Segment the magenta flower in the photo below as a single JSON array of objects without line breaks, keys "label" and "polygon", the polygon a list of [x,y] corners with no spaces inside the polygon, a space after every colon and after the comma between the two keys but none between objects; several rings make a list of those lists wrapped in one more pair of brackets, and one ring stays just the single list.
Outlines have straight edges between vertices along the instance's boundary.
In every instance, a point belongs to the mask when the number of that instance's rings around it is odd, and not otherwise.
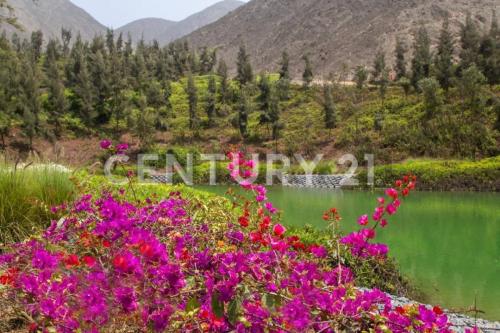
[{"label": "magenta flower", "polygon": [[100,142],[100,147],[105,150],[107,150],[112,146],[112,142],[110,140],[106,139]]},{"label": "magenta flower", "polygon": [[273,228],[273,232],[276,236],[280,237],[284,235],[286,231],[286,229],[283,225],[279,224],[276,224]]}]

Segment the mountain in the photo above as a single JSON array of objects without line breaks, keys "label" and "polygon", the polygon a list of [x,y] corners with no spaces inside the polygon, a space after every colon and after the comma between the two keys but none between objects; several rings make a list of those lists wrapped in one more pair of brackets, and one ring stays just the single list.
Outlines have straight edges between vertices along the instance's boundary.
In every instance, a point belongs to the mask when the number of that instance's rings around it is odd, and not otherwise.
[{"label": "mountain", "polygon": [[144,18],[132,22],[118,29],[117,28],[117,33],[122,33],[125,35],[130,34],[134,42],[136,42],[142,38],[146,41],[158,40],[162,36],[169,34],[171,30],[176,26],[177,22],[163,19],[159,18]]},{"label": "mountain", "polygon": [[15,32],[25,36],[36,30],[41,30],[44,34],[45,40],[49,37],[60,37],[62,27],[72,30],[74,35],[79,32],[85,40],[93,37],[97,34],[101,34],[105,32],[106,28],[85,11],[68,0],[8,0],[9,4],[14,8],[18,22],[22,27],[24,31],[20,32],[13,27],[5,24],[0,25],[0,31],[5,30],[9,34]]},{"label": "mountain", "polygon": [[190,16],[182,21],[176,22],[155,18],[147,18],[132,22],[116,30],[126,35],[130,33],[134,41],[138,40],[143,36],[146,41],[158,40],[162,44],[166,44],[174,40],[182,37],[206,25],[214,22],[241,6],[245,3],[237,0],[223,0],[197,13]]},{"label": "mountain", "polygon": [[246,44],[255,69],[260,70],[276,71],[282,52],[286,49],[290,55],[292,69],[294,77],[300,77],[304,66],[301,59],[304,54],[309,54],[314,66],[316,74],[326,77],[330,72],[339,71],[345,63],[350,68],[360,64],[371,65],[377,49],[387,50],[387,59],[392,61],[396,36],[403,38],[408,46],[412,45],[414,32],[423,24],[428,28],[435,43],[445,15],[450,15],[450,23],[454,33],[458,36],[459,27],[465,20],[466,13],[469,11],[482,29],[488,29],[493,8],[500,12],[500,0],[492,0],[330,0],[253,0],[216,22],[189,34],[186,38],[195,47],[207,46],[218,49],[218,55],[226,60],[234,73],[234,65],[238,49],[241,44]]}]

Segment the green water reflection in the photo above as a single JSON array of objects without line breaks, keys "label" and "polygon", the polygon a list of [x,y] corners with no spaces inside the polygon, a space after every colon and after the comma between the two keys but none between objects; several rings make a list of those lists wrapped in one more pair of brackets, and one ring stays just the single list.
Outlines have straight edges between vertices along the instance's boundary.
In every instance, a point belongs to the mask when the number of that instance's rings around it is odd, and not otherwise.
[{"label": "green water reflection", "polygon": [[[415,193],[406,201],[397,215],[392,218],[389,227],[379,232],[379,239],[390,246],[392,256],[396,257],[404,273],[411,278],[427,295],[427,301],[454,309],[463,309],[472,306],[476,297],[478,307],[486,312],[482,317],[489,319],[500,320],[500,194],[490,193]],[[377,193],[350,191],[333,191],[313,189],[297,189],[276,187],[270,190],[270,198],[277,207],[284,210],[284,224],[298,226],[310,224],[318,228],[325,227],[321,218],[323,211],[333,206],[340,209],[344,218],[343,225],[345,231],[353,230],[356,226],[357,216],[373,211]],[[203,187],[206,190],[220,194],[226,192],[224,187]]]}]

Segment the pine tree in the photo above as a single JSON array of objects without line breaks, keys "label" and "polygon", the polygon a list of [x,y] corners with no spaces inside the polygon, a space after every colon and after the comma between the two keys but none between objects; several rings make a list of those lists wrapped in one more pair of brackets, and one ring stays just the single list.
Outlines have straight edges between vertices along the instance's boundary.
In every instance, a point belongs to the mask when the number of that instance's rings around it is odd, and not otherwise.
[{"label": "pine tree", "polygon": [[[63,82],[63,80],[58,67],[56,55],[52,52],[48,51],[46,54],[46,74],[47,80],[46,85],[48,89],[48,98],[46,104],[46,110],[49,116],[49,121],[54,127],[54,133],[58,138],[62,133],[61,123],[60,121],[67,111],[68,106],[65,94],[65,88]],[[50,42],[46,50],[52,50],[51,43]]]},{"label": "pine tree", "polygon": [[154,130],[155,118],[153,114],[152,109],[147,107],[146,97],[140,94],[136,98],[135,105],[136,103],[137,108],[134,113],[134,125],[133,129],[134,133],[139,140],[141,147],[146,148],[150,146],[153,140],[155,131]]},{"label": "pine tree", "polygon": [[278,94],[280,100],[288,100],[289,98],[290,83],[291,79],[290,80],[289,63],[289,56],[287,51],[283,51],[281,60],[280,65],[280,73],[279,71],[280,76],[279,80],[277,84]]},{"label": "pine tree", "polygon": [[90,56],[90,61],[89,65],[90,71],[90,76],[92,84],[92,95],[95,99],[94,104],[94,111],[95,109],[98,123],[106,122],[109,118],[109,116],[106,104],[110,94],[109,92],[110,78],[111,73],[109,71],[105,57],[103,53],[104,49],[100,49]]},{"label": "pine tree", "polygon": [[462,26],[460,34],[461,49],[460,56],[459,73],[460,73],[474,64],[478,65],[477,61],[479,57],[480,36],[476,25],[472,18],[471,14],[469,12],[467,15],[465,24]]},{"label": "pine tree", "polygon": [[385,52],[381,51],[381,50],[377,52],[374,61],[372,75],[372,80],[375,82],[379,81],[381,78],[382,73],[386,70]]},{"label": "pine tree", "polygon": [[324,84],[324,102],[323,106],[324,112],[325,127],[328,129],[332,129],[336,127],[337,126],[336,111],[335,105],[333,100],[332,89],[331,85],[330,84],[326,84],[325,86]]},{"label": "pine tree", "polygon": [[481,93],[483,86],[486,82],[486,78],[481,72],[475,64],[473,64],[468,68],[463,71],[461,76],[457,83],[458,90],[463,101],[464,107],[469,109],[473,111],[477,116],[481,115],[482,108],[481,107],[482,102],[481,99]]},{"label": "pine tree", "polygon": [[368,73],[365,67],[363,66],[359,66],[355,68],[354,80],[356,84],[357,89],[362,90],[366,81],[368,78]]},{"label": "pine tree", "polygon": [[208,85],[207,93],[206,111],[208,119],[208,126],[211,127],[214,125],[214,119],[216,112],[216,105],[217,85],[215,75],[210,75]]},{"label": "pine tree", "polygon": [[280,69],[279,73],[280,75],[280,79],[285,79],[289,80],[290,79],[289,64],[289,56],[287,52],[288,51],[283,51],[281,60],[280,65]]},{"label": "pine tree", "polygon": [[441,30],[435,63],[436,76],[441,86],[447,91],[450,87],[452,82],[453,74],[453,62],[454,42],[453,37],[449,28],[449,21],[448,17],[446,17]]},{"label": "pine tree", "polygon": [[252,67],[250,63],[249,56],[246,51],[246,47],[243,45],[241,45],[238,53],[237,64],[237,75],[236,79],[240,84],[242,86],[246,85],[247,83],[251,83],[253,80],[253,71]]},{"label": "pine tree", "polygon": [[41,30],[38,30],[31,33],[31,51],[34,61],[38,61],[40,58],[42,53],[43,39],[43,34]]},{"label": "pine tree", "polygon": [[204,75],[208,74],[212,72],[217,62],[216,50],[210,50],[206,47],[203,47],[201,53],[199,62],[200,70],[201,74]]},{"label": "pine tree", "polygon": [[258,85],[258,86],[260,93],[258,97],[259,104],[261,111],[266,112],[269,110],[271,95],[271,85],[270,80],[268,75],[264,73],[261,73],[260,78]]},{"label": "pine tree", "polygon": [[312,66],[310,59],[308,55],[303,55],[303,60],[305,64],[305,66],[303,74],[303,88],[308,89],[313,81],[314,77]]},{"label": "pine tree", "polygon": [[248,136],[248,116],[251,111],[251,104],[248,90],[250,89],[246,86],[242,86],[240,90],[238,108],[238,125],[240,133],[243,139],[246,139]]},{"label": "pine tree", "polygon": [[269,119],[271,124],[272,130],[272,138],[275,142],[276,146],[277,151],[277,140],[279,139],[280,131],[283,127],[280,121],[280,112],[281,114],[280,101],[276,89],[272,88],[271,91],[270,101],[269,108]]},{"label": "pine tree", "polygon": [[198,124],[199,122],[197,114],[197,109],[198,95],[197,90],[193,76],[190,72],[188,75],[187,83],[186,92],[188,96],[189,108],[189,128],[193,130],[198,128]]},{"label": "pine tree", "polygon": [[229,85],[228,70],[227,66],[224,60],[222,59],[221,59],[218,66],[217,73],[220,78],[220,82],[219,97],[220,102],[225,105],[228,104],[229,98],[229,93],[230,89]]},{"label": "pine tree", "polygon": [[436,79],[432,78],[424,78],[419,83],[419,87],[422,92],[424,99],[425,112],[426,114],[425,121],[427,122],[434,117],[438,108],[442,103],[439,95],[439,91],[440,87],[439,83]]},{"label": "pine tree", "polygon": [[40,102],[40,97],[41,93],[39,84],[40,78],[39,72],[36,64],[33,59],[27,59],[25,56],[22,62],[22,71],[23,75],[21,81],[22,93],[21,98],[21,102],[23,121],[23,133],[29,138],[29,148],[32,149],[34,137],[40,132],[40,118],[39,118],[41,109]]},{"label": "pine tree", "polygon": [[415,40],[414,47],[414,53],[412,61],[412,74],[411,81],[413,86],[417,89],[419,88],[419,81],[430,76],[430,69],[432,60],[431,49],[431,41],[427,29],[423,26],[421,26],[417,33]]},{"label": "pine tree", "polygon": [[490,85],[500,84],[500,31],[498,26],[498,22],[495,11],[493,11],[492,16],[492,20],[491,27],[489,33],[485,34],[482,38],[479,50],[480,58],[480,67],[487,79]]},{"label": "pine tree", "polygon": [[73,105],[72,107],[87,126],[88,128],[92,128],[98,115],[94,108],[94,103],[93,88],[88,68],[88,63],[84,53],[84,49],[75,45],[72,54],[74,51],[74,63],[72,75],[74,82],[73,86],[74,96]]},{"label": "pine tree", "polygon": [[407,72],[406,65],[407,67],[406,59],[406,55],[407,49],[405,44],[402,38],[398,37],[396,40],[395,57],[395,65],[396,79],[399,80],[402,78],[407,76]]}]

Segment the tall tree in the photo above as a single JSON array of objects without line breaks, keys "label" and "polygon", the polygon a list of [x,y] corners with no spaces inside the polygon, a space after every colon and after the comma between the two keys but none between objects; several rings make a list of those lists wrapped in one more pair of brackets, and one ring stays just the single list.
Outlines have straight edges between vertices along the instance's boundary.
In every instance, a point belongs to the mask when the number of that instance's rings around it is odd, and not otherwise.
[{"label": "tall tree", "polygon": [[[58,66],[56,55],[54,52],[47,52],[46,57],[46,85],[48,89],[48,96],[46,104],[46,110],[49,116],[49,121],[54,127],[54,133],[58,138],[62,134],[61,121],[60,121],[67,111],[68,105],[65,94],[65,88],[63,83],[63,79]],[[48,45],[48,50],[51,48]]]},{"label": "tall tree", "polygon": [[395,57],[395,65],[396,79],[399,80],[402,78],[407,76],[407,70],[406,65],[407,67],[406,56],[407,48],[402,38],[398,37],[396,40]]},{"label": "tall tree", "polygon": [[485,34],[482,38],[479,50],[480,58],[480,67],[482,71],[486,77],[490,85],[494,85],[500,83],[500,31],[498,25],[498,21],[494,10],[492,14],[492,18],[491,27],[489,33]]},{"label": "tall tree", "polygon": [[332,88],[330,84],[326,84],[325,86],[324,84],[324,103],[323,103],[325,126],[328,129],[332,129],[336,127],[337,125],[337,120],[335,104],[334,104],[332,92]]},{"label": "tall tree", "polygon": [[27,59],[25,56],[22,62],[22,70],[23,74],[21,82],[22,90],[21,101],[23,120],[23,131],[29,140],[29,148],[32,149],[34,137],[40,132],[40,113],[41,109],[40,100],[41,93],[39,84],[40,80],[40,74],[36,62],[32,59]]},{"label": "tall tree", "polygon": [[189,108],[189,128],[193,130],[198,128],[199,121],[197,113],[198,94],[193,75],[190,73],[188,74],[186,92],[188,96]]},{"label": "tall tree", "polygon": [[290,79],[289,62],[289,56],[286,50],[282,52],[282,55],[280,65],[280,69],[279,73],[280,75],[280,79]]},{"label": "tall tree", "polygon": [[281,60],[280,65],[280,70],[279,72],[280,76],[279,80],[277,84],[278,94],[280,100],[288,100],[289,98],[290,82],[291,80],[289,68],[289,56],[287,51],[283,51]]},{"label": "tall tree", "polygon": [[140,94],[136,98],[135,103],[137,108],[134,112],[134,124],[133,131],[139,140],[141,147],[146,148],[150,146],[153,140],[154,136],[154,128],[155,118],[151,109],[147,107],[146,97]]},{"label": "tall tree", "polygon": [[214,120],[216,112],[216,105],[217,87],[217,83],[215,77],[213,74],[209,76],[209,77],[208,87],[207,92],[206,111],[208,119],[208,126],[211,127],[214,125]]},{"label": "tall tree", "polygon": [[245,139],[248,137],[248,116],[251,111],[251,104],[249,91],[249,87],[243,86],[240,90],[239,96],[238,109],[238,125],[241,136]]},{"label": "tall tree", "polygon": [[412,61],[412,76],[411,78],[412,84],[417,90],[419,87],[419,81],[430,76],[430,71],[432,59],[431,50],[431,40],[428,31],[425,26],[421,26],[418,31],[415,39],[414,46],[414,53]]},{"label": "tall tree", "polygon": [[280,121],[280,116],[281,110],[280,105],[280,101],[279,97],[275,88],[273,87],[271,90],[271,94],[269,108],[269,117],[272,129],[272,137],[276,144],[276,151],[277,149],[277,140],[279,139],[280,131],[282,127],[282,123]]},{"label": "tall tree", "polygon": [[241,45],[238,53],[237,62],[237,76],[236,78],[242,87],[243,86],[253,81],[253,70],[250,62],[250,58],[248,54],[244,45]]},{"label": "tall tree", "polygon": [[436,76],[441,86],[447,91],[450,87],[452,82],[453,74],[453,64],[454,42],[452,34],[449,27],[449,20],[447,16],[443,23],[439,39],[439,43],[435,60],[435,64]]},{"label": "tall tree", "polygon": [[217,69],[217,73],[220,78],[219,101],[220,99],[221,104],[227,104],[229,100],[229,95],[230,89],[229,84],[228,69],[226,64],[224,60],[222,58],[219,62],[219,64]]},{"label": "tall tree", "polygon": [[368,78],[368,72],[365,66],[357,66],[355,70],[354,79],[356,86],[359,90],[362,90]]},{"label": "tall tree", "polygon": [[381,78],[381,76],[386,69],[385,51],[379,50],[376,55],[374,60],[373,67],[372,75],[372,79],[374,82],[378,82]]},{"label": "tall tree", "polygon": [[308,55],[303,55],[303,60],[305,64],[305,66],[303,74],[303,88],[308,89],[313,81],[314,77],[312,66],[310,59]]},{"label": "tall tree", "polygon": [[466,19],[465,24],[462,25],[460,33],[460,37],[461,49],[460,56],[459,73],[468,68],[473,64],[478,65],[477,60],[478,60],[480,41],[480,35],[478,31],[477,27],[470,13],[468,13]]},{"label": "tall tree", "polygon": [[38,61],[40,58],[42,53],[43,39],[43,34],[41,30],[38,30],[31,33],[31,53],[34,59],[34,61]]}]

